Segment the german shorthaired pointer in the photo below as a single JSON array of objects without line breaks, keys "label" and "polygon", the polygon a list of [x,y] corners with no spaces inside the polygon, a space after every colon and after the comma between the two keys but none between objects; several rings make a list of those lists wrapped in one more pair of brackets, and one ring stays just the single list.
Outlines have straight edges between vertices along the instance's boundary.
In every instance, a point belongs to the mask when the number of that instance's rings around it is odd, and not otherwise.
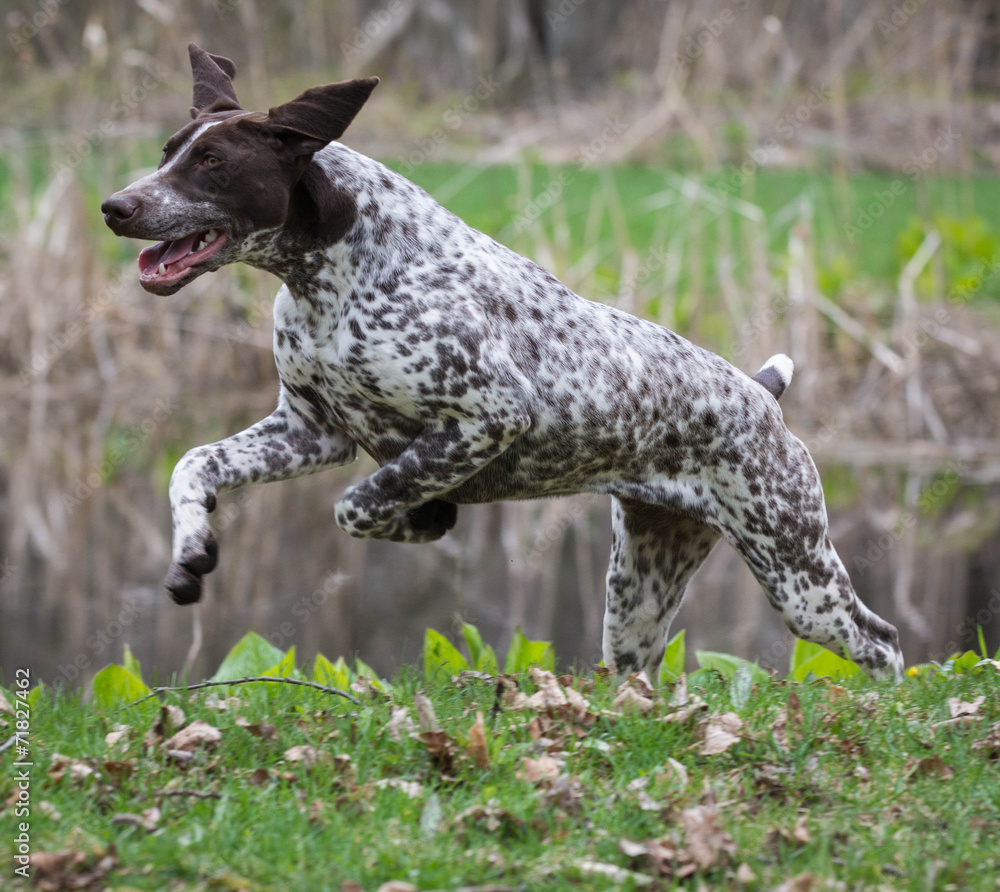
[{"label": "german shorthaired pointer", "polygon": [[900,678],[903,664],[896,630],[862,605],[829,538],[823,494],[816,469],[804,445],[785,428],[777,400],[791,379],[792,361],[777,355],[753,378],[667,329],[575,295],[548,272],[466,225],[409,180],[336,142],[379,82],[374,77],[317,87],[263,114],[243,110],[233,89],[234,63],[190,45],[194,84],[193,120],[168,140],[158,170],[107,199],[101,210],[116,235],[160,241],[139,254],[140,285],[153,294],[170,295],[201,274],[241,260],[283,279],[274,307],[274,351],[281,384],[276,411],[240,434],[187,452],[172,475],[173,561],[165,584],[178,604],[200,599],[203,576],[216,566],[217,548],[208,519],[219,493],[250,483],[288,479],[353,461],[359,444],[381,468],[345,492],[335,506],[336,523],[351,536],[417,543],[436,540],[454,526],[458,505],[589,492],[611,495],[614,528],[603,639],[605,661],[620,673],[645,669],[655,680],[671,624],[689,580],[722,536],[738,550],[793,633],[853,659],[874,677]]}]

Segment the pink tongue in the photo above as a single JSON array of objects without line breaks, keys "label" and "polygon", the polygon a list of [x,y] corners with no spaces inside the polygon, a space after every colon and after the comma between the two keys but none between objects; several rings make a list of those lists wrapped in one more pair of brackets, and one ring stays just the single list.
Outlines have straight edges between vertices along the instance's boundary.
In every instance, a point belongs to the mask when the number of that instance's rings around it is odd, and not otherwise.
[{"label": "pink tongue", "polygon": [[194,245],[200,234],[193,234],[183,238],[169,242],[169,248],[166,254],[160,260],[161,264],[168,265],[186,256],[190,253]]}]

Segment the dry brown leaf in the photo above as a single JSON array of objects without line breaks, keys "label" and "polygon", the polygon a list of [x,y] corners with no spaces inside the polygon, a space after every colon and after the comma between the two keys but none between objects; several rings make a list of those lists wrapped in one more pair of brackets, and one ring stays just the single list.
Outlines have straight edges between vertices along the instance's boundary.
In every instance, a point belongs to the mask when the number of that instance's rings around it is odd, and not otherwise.
[{"label": "dry brown leaf", "polygon": [[419,892],[417,886],[407,882],[399,880],[392,880],[379,886],[377,892]]},{"label": "dry brown leaf", "polygon": [[980,708],[985,701],[985,696],[981,695],[971,702],[966,702],[957,697],[949,698],[947,702],[951,719],[965,716],[976,716]]},{"label": "dry brown leaf", "polygon": [[422,732],[440,732],[440,727],[437,720],[433,705],[427,696],[423,692],[419,691],[414,694],[414,704],[418,714],[419,725]]},{"label": "dry brown leaf", "polygon": [[326,803],[322,800],[317,798],[310,803],[308,811],[308,819],[310,824],[325,823],[325,817]]},{"label": "dry brown leaf", "polygon": [[94,774],[94,768],[82,761],[76,760],[58,753],[52,753],[50,761],[50,766],[47,772],[49,777],[56,782],[66,779],[75,785],[81,785]]},{"label": "dry brown leaf", "polygon": [[269,722],[252,723],[243,716],[238,716],[235,720],[235,724],[254,736],[263,739],[269,740],[276,739],[278,731],[275,725]]},{"label": "dry brown leaf", "polygon": [[787,728],[787,712],[785,708],[781,706],[777,711],[772,727],[772,735],[778,746],[784,749],[788,749]]},{"label": "dry brown leaf", "polygon": [[201,720],[195,720],[190,725],[174,734],[163,746],[167,749],[173,751],[193,752],[199,748],[213,749],[221,740],[222,732],[217,728]]},{"label": "dry brown leaf", "polygon": [[[672,757],[668,757],[666,768],[668,768],[671,775],[679,782],[682,787],[687,787],[689,776],[687,768],[677,760]],[[666,776],[661,773],[660,777]]]},{"label": "dry brown leaf", "polygon": [[1000,755],[1000,721],[993,724],[989,734],[985,737],[975,741],[971,744],[972,749],[977,750],[984,750],[987,756],[992,759],[997,759]]},{"label": "dry brown leaf", "polygon": [[320,762],[330,762],[330,754],[312,745],[296,745],[286,750],[283,755],[286,760],[290,762],[297,762],[306,768],[311,768],[315,766]]},{"label": "dry brown leaf", "polygon": [[156,830],[161,816],[161,812],[159,808],[153,807],[143,811],[141,815],[132,813],[119,813],[112,816],[111,823],[117,825],[128,825],[136,827],[150,833]]},{"label": "dry brown leaf", "polygon": [[1,689],[0,692],[0,713],[14,713],[14,710]]},{"label": "dry brown leaf", "polygon": [[235,710],[242,706],[243,702],[239,696],[230,696],[226,698],[220,698],[218,694],[213,692],[206,697],[205,705],[218,711],[223,712],[227,711],[231,709]]},{"label": "dry brown leaf", "polygon": [[115,850],[112,845],[105,853],[97,853],[90,855],[81,851],[59,851],[51,852],[37,851],[30,854],[30,861],[34,885],[44,892],[61,892],[68,889],[84,889],[97,886],[100,880],[104,878],[116,864]]},{"label": "dry brown leaf", "polygon": [[651,711],[654,706],[652,699],[643,695],[639,690],[627,683],[620,687],[614,700],[612,706],[627,714],[645,714]]},{"label": "dry brown leaf", "polygon": [[672,707],[682,707],[687,705],[689,701],[688,694],[688,690],[686,673],[682,673],[675,684],[669,704]]},{"label": "dry brown leaf", "polygon": [[248,781],[252,786],[259,787],[264,785],[269,780],[270,776],[268,770],[262,767],[257,767],[248,777]]},{"label": "dry brown leaf", "polygon": [[817,876],[809,872],[804,872],[786,881],[776,888],[775,892],[824,892],[829,889],[833,892],[843,892],[845,886],[842,882]]},{"label": "dry brown leaf", "polygon": [[120,745],[127,745],[131,729],[124,729],[108,732],[105,736],[105,745],[110,748]]},{"label": "dry brown leaf", "polygon": [[796,842],[803,844],[807,844],[812,841],[806,825],[808,820],[804,814],[798,818],[791,832],[791,838]]},{"label": "dry brown leaf", "polygon": [[737,714],[729,712],[714,716],[706,721],[704,731],[704,741],[699,751],[701,755],[713,755],[722,753],[741,740],[739,733],[743,725],[742,721]]},{"label": "dry brown leaf", "polygon": [[478,767],[486,769],[490,766],[490,759],[485,730],[484,716],[482,711],[477,711],[475,721],[469,730],[468,745],[468,751]]},{"label": "dry brown leaf", "polygon": [[612,864],[590,860],[584,860],[576,863],[577,870],[585,876],[597,876],[606,878],[617,886],[630,882],[636,886],[647,886],[652,884],[652,878],[646,875],[625,869]]},{"label": "dry brown leaf", "polygon": [[38,810],[52,820],[58,822],[62,820],[62,815],[50,802],[43,800],[38,803]]},{"label": "dry brown leaf", "polygon": [[664,803],[653,799],[645,790],[640,790],[637,797],[640,810],[650,812],[661,812],[665,808]]},{"label": "dry brown leaf", "polygon": [[836,706],[849,701],[852,696],[850,692],[841,685],[834,684],[829,687],[829,697],[831,705]]},{"label": "dry brown leaf", "polygon": [[375,780],[374,787],[381,789],[385,788],[392,789],[397,789],[404,793],[408,798],[415,799],[419,798],[422,794],[422,786],[418,782],[405,780],[396,778],[383,779]]},{"label": "dry brown leaf", "polygon": [[914,775],[938,777],[945,780],[951,779],[954,774],[953,769],[944,762],[939,755],[935,755],[918,759],[910,758],[904,768],[904,776],[908,778]]},{"label": "dry brown leaf", "polygon": [[755,882],[757,878],[755,873],[746,862],[741,862],[736,871],[735,877],[737,881],[742,884],[749,884]]},{"label": "dry brown leaf", "polygon": [[523,777],[531,783],[537,783],[547,780],[553,780],[559,776],[561,768],[560,762],[548,755],[543,755],[536,759],[526,757],[523,762]]},{"label": "dry brown leaf", "polygon": [[683,810],[679,816],[684,827],[691,856],[700,869],[706,869],[717,864],[723,856],[735,854],[736,846],[731,836],[722,829],[718,822],[718,814],[713,807],[703,805]]},{"label": "dry brown leaf", "polygon": [[583,724],[590,724],[594,718],[590,710],[589,701],[573,687],[564,687],[551,672],[533,667],[529,671],[529,676],[538,689],[536,693],[527,698],[523,706],[554,717],[559,717]]},{"label": "dry brown leaf", "polygon": [[401,740],[404,736],[414,732],[415,728],[407,707],[392,707],[391,717],[384,728],[392,740],[397,741]]}]

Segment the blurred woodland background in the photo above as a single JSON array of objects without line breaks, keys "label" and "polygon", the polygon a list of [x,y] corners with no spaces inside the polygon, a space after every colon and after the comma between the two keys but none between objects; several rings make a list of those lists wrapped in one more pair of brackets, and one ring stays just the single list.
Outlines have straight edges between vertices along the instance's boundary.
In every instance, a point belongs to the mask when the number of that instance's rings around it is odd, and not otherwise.
[{"label": "blurred woodland background", "polygon": [[[460,616],[502,650],[519,624],[531,638],[551,639],[563,664],[599,660],[604,577],[610,547],[609,504],[595,497],[463,508],[454,535],[422,547],[351,540],[333,522],[335,497],[374,467],[368,457],[343,470],[225,495],[213,517],[222,556],[198,608],[177,608],[161,588],[170,550],[168,474],[186,449],[233,433],[271,412],[277,394],[269,310],[278,281],[246,267],[231,267],[158,300],[137,285],[137,244],[113,238],[98,213],[102,199],[156,165],[163,140],[189,119],[188,40],[235,59],[242,104],[263,110],[316,83],[376,73],[383,81],[343,141],[405,173],[467,221],[551,269],[577,292],[655,319],[751,372],[779,348],[796,360],[796,378],[782,402],[788,426],[810,446],[824,477],[835,542],[864,601],[899,627],[908,663],[973,645],[979,624],[992,648],[1000,644],[1000,17],[996,3],[971,0],[618,0],[274,0],[74,0],[5,0],[0,78],[0,669],[29,664],[45,680],[79,683],[130,646],[163,679],[185,667],[199,676],[250,628],[300,654],[358,655],[384,673],[417,656],[427,625],[449,633]],[[688,647],[724,650],[784,668],[792,641],[734,551],[723,543],[695,579],[674,629],[688,629]]]}]

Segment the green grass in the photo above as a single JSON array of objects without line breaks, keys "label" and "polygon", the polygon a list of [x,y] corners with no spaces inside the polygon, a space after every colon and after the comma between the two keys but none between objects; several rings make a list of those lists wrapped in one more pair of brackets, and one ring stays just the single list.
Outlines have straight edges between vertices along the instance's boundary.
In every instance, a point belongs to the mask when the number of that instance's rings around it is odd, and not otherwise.
[{"label": "green grass", "polygon": [[[822,889],[821,878],[840,880],[850,889],[983,890],[1000,888],[1000,673],[989,665],[972,674],[921,674],[896,687],[853,676],[837,684],[765,680],[749,691],[711,671],[692,676],[689,690],[708,704],[685,722],[669,722],[671,687],[657,691],[651,712],[630,714],[613,706],[617,683],[594,676],[566,679],[590,701],[586,721],[503,705],[494,679],[428,680],[415,670],[403,670],[386,696],[360,685],[358,707],[335,696],[300,687],[258,684],[166,696],[185,711],[185,724],[199,719],[221,729],[221,742],[182,767],[168,758],[159,739],[142,742],[160,714],[155,700],[124,710],[84,702],[79,695],[40,691],[32,707],[31,842],[33,851],[80,850],[91,864],[110,851],[115,864],[101,882],[109,888],[151,889],[337,890],[350,879],[369,891],[394,878],[431,890],[490,883],[531,890],[632,888],[659,871],[644,858],[626,855],[621,841],[673,843],[678,858],[666,861],[656,888],[774,889],[790,878],[813,875],[795,889]],[[689,819],[699,807],[732,841],[698,867]],[[719,754],[702,755],[706,722],[722,713],[736,713],[743,723],[736,742]],[[10,767],[0,783],[0,846],[8,879],[17,824],[10,804],[16,791]],[[433,702],[447,755],[437,756],[419,734],[414,697],[419,689]],[[548,754],[559,760],[557,779],[532,781],[524,761]],[[478,711],[484,714],[489,766],[478,765],[469,742]],[[949,698],[971,703],[986,698],[965,723],[938,724],[950,718]],[[161,809],[150,833],[114,817]],[[386,727],[401,706],[416,726],[393,740]],[[625,881],[587,872],[588,860],[634,872]],[[313,768],[291,760],[291,747],[314,746],[321,755]],[[110,749],[104,735],[124,725],[126,743]],[[520,674],[511,683],[530,696],[537,686]],[[741,885],[735,878],[744,863],[756,878]],[[784,741],[775,731],[782,708],[788,716]],[[209,702],[229,697],[224,711]],[[684,783],[670,759],[688,772]],[[995,743],[975,748],[992,733]]]}]

